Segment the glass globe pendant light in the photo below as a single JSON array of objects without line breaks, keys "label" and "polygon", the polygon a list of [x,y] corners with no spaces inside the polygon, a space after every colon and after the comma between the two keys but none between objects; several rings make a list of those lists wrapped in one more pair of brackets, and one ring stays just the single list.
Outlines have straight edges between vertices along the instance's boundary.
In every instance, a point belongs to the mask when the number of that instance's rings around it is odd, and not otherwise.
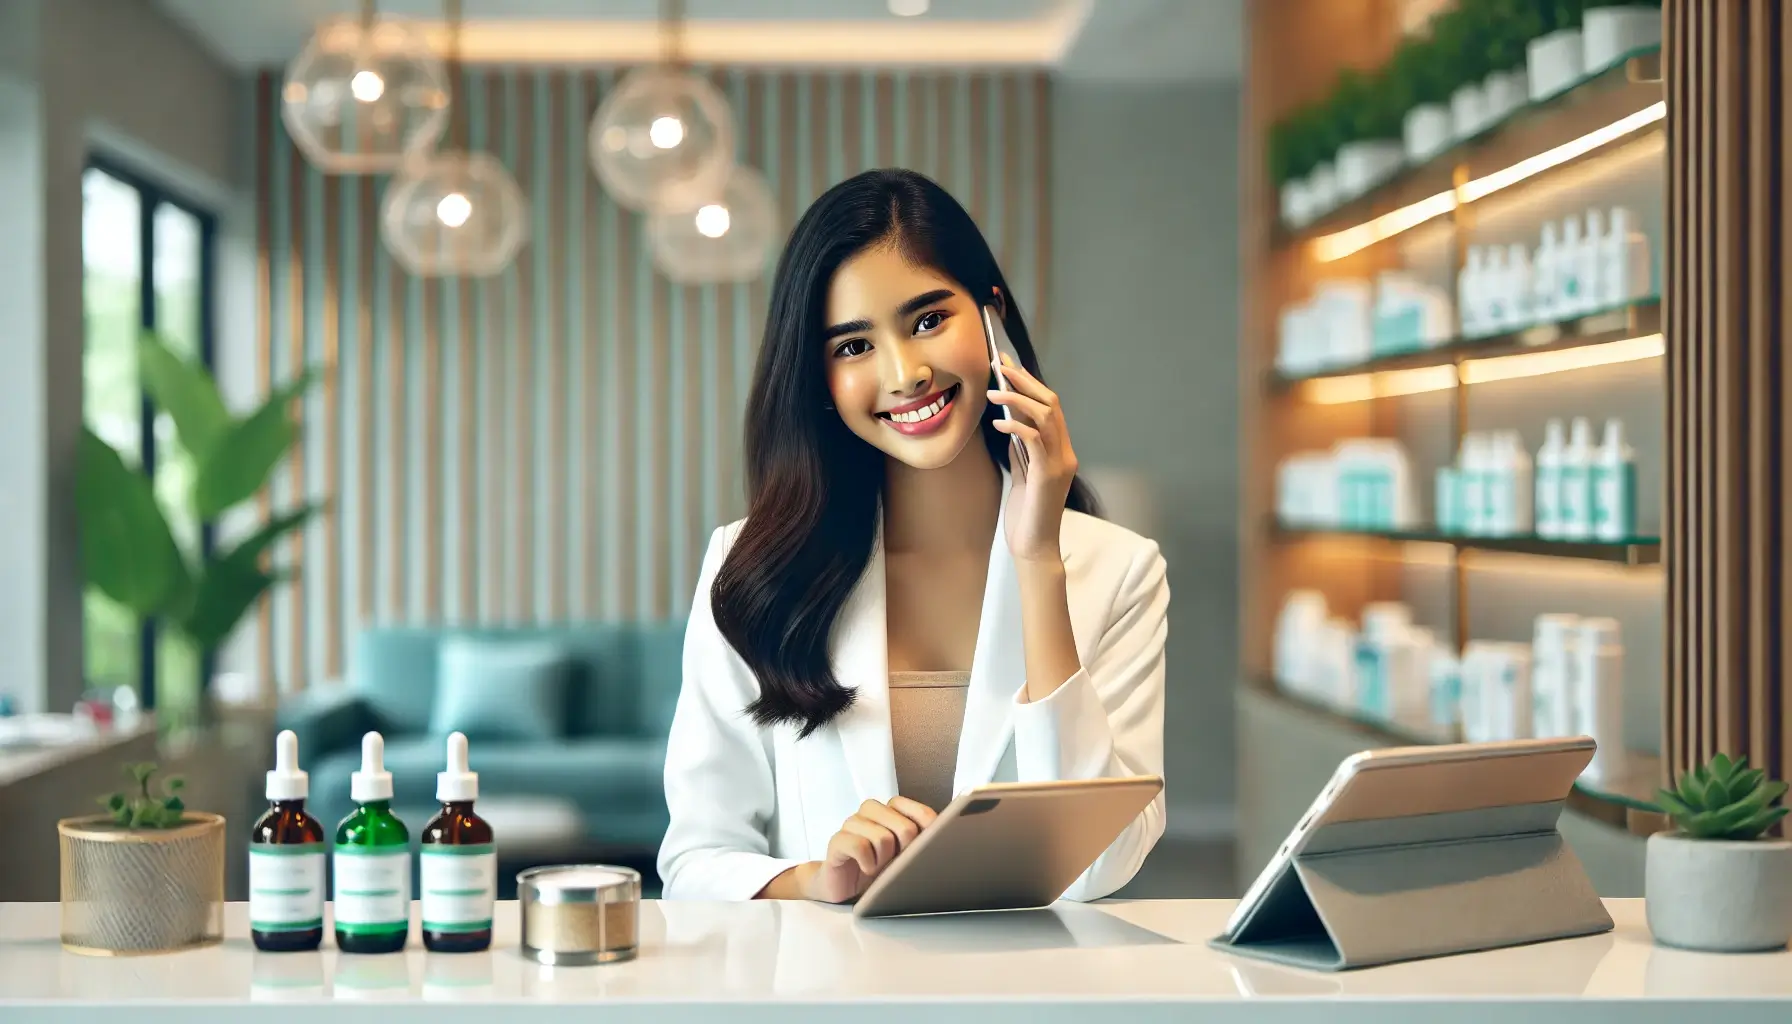
[{"label": "glass globe pendant light", "polygon": [[373,0],[364,0],[359,18],[336,18],[324,21],[299,55],[288,66],[282,89],[281,117],[296,145],[313,165],[330,174],[366,174],[392,171],[413,156],[433,148],[448,126],[450,89],[446,71],[420,32],[405,23],[375,20]]},{"label": "glass globe pendant light", "polygon": [[683,210],[650,213],[647,226],[649,249],[654,263],[669,279],[686,284],[746,282],[763,274],[778,233],[778,209],[770,187],[761,172],[744,165],[735,165],[724,185],[707,199]]},{"label": "glass globe pendant light", "polygon": [[588,146],[592,167],[604,189],[621,205],[642,212],[687,208],[718,191],[726,182],[735,149],[735,118],[723,94],[708,81],[685,70],[680,55],[683,18],[683,0],[665,0],[662,7],[663,57],[659,64],[631,71],[601,103],[589,129]]},{"label": "glass globe pendant light", "polygon": [[[529,237],[529,205],[519,185],[500,161],[488,153],[465,150],[465,115],[463,103],[456,109],[453,147],[407,163],[388,185],[381,209],[380,235],[390,254],[412,275],[427,277],[463,276],[480,278],[498,273],[509,264]],[[445,0],[449,40],[448,71],[453,81],[459,81],[460,0]]]}]

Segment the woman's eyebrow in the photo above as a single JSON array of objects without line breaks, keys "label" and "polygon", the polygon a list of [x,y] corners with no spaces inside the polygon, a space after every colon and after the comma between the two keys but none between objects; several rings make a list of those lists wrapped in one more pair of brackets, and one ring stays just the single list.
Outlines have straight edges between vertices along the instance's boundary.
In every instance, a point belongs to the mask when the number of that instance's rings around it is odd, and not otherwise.
[{"label": "woman's eyebrow", "polygon": [[[954,294],[951,289],[941,288],[923,293],[905,301],[896,309],[896,316],[905,317],[929,305],[950,297]],[[823,341],[843,335],[872,330],[873,324],[867,319],[862,318],[829,326],[823,330]]]}]

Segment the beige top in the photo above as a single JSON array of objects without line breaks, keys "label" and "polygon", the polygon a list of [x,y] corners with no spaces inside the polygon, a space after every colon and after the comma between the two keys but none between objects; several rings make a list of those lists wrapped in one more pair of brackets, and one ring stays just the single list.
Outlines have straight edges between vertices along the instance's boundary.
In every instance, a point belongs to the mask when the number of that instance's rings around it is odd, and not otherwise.
[{"label": "beige top", "polygon": [[969,673],[956,671],[892,672],[889,677],[892,741],[899,794],[939,811],[951,802],[957,754],[966,703]]}]

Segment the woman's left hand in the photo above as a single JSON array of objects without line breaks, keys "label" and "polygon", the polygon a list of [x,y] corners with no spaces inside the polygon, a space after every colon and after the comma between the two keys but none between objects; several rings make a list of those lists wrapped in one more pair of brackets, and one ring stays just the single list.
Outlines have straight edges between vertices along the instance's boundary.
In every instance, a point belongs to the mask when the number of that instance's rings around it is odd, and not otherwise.
[{"label": "woman's left hand", "polygon": [[[1013,391],[989,390],[989,401],[1012,409],[1016,420],[995,419],[995,428],[1009,434],[1026,451],[1027,465],[1023,473],[1015,466],[1005,515],[1006,533],[1011,552],[1017,560],[1061,562],[1060,528],[1066,500],[1077,470],[1077,461],[1057,394],[1003,354],[1004,377]],[[1019,462],[1011,456],[1011,465]]]}]

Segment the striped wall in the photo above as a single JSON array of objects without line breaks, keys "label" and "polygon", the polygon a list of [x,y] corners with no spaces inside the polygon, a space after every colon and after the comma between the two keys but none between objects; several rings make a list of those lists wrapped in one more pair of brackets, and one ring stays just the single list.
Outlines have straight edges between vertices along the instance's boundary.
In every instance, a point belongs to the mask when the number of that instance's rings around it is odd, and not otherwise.
[{"label": "striped wall", "polygon": [[[324,177],[306,165],[278,118],[278,71],[259,75],[254,101],[259,253],[259,382],[269,388],[311,365],[325,372],[304,408],[304,442],[271,488],[270,505],[283,508],[304,495],[333,497],[331,510],[289,546],[298,578],[263,605],[259,662],[264,685],[286,691],[340,675],[352,635],[365,624],[435,622],[507,623],[660,618],[683,614],[710,529],[743,513],[739,421],[763,316],[766,283],[681,288],[654,272],[646,255],[643,219],[612,204],[587,168],[584,136],[592,113],[622,72],[472,68],[463,77],[469,145],[500,156],[532,199],[531,243],[504,275],[480,281],[411,279],[386,256],[376,236],[384,177]],[[784,231],[826,186],[869,167],[901,165],[931,174],[965,203],[990,239],[1043,344],[1045,276],[1049,268],[1049,86],[1043,74],[770,72],[707,71],[730,98],[741,126],[738,158],[765,171],[780,202]]]}]

